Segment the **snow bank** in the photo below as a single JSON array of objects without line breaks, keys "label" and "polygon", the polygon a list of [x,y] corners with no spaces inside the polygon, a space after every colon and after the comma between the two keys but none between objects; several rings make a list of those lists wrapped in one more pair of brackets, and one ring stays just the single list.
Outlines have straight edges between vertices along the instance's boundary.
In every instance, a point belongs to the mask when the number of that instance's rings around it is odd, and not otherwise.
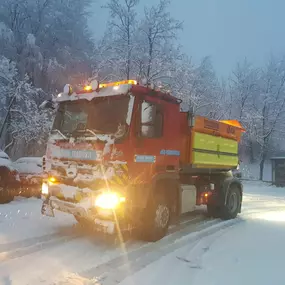
[{"label": "snow bank", "polygon": [[[247,206],[252,206],[255,211],[258,204],[266,206],[253,214],[241,214],[241,218],[247,222],[237,224],[233,227],[220,230],[213,234],[204,236],[194,242],[189,242],[187,245],[148,265],[145,269],[141,270],[125,279],[120,285],[138,285],[157,284],[170,285],[174,284],[185,285],[199,285],[203,284],[208,285],[238,285],[243,284],[248,285],[257,284],[261,285],[276,284],[285,284],[285,276],[283,273],[285,250],[284,246],[285,232],[285,211],[284,207],[285,191],[279,188],[279,192],[276,192],[277,188],[261,182],[251,182],[245,183],[248,192],[257,194],[246,201]],[[276,201],[276,195],[280,197]],[[172,274],[166,274],[167,271]]]}]

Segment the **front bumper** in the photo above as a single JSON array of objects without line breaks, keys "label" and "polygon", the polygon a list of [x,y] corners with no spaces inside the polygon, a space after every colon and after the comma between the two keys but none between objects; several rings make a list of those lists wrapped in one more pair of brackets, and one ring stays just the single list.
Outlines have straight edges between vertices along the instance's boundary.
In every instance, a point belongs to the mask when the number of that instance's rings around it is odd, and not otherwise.
[{"label": "front bumper", "polygon": [[88,218],[88,212],[85,208],[73,203],[65,201],[63,201],[55,197],[50,197],[48,200],[49,206],[53,209],[51,210],[56,210],[71,214],[75,216],[81,217],[84,218]]},{"label": "front bumper", "polygon": [[43,201],[42,210],[42,214],[46,216],[53,217],[55,216],[55,210],[67,213],[90,222],[90,224],[93,224],[95,230],[111,235],[116,233],[119,228],[119,231],[124,231],[129,230],[132,228],[128,220],[121,212],[116,213],[112,210],[97,209],[93,207],[90,207],[91,203],[90,199],[86,199],[81,203],[75,203],[62,200],[52,196],[47,198]]}]

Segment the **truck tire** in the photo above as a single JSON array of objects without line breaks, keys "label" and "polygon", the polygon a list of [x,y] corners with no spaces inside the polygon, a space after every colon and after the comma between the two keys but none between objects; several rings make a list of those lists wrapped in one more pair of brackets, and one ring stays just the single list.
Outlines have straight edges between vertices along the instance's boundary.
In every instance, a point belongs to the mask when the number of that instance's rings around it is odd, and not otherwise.
[{"label": "truck tire", "polygon": [[240,190],[238,186],[234,184],[232,185],[231,185],[228,193],[226,203],[221,208],[221,219],[226,220],[232,219],[236,218],[236,217],[239,212],[241,204],[241,199],[242,199]]},{"label": "truck tire", "polygon": [[141,237],[144,241],[155,242],[163,238],[167,233],[170,221],[170,216],[171,210],[166,198],[165,195],[161,194],[154,197],[154,198],[151,204],[147,209],[145,213],[145,217],[144,222],[142,226]]}]

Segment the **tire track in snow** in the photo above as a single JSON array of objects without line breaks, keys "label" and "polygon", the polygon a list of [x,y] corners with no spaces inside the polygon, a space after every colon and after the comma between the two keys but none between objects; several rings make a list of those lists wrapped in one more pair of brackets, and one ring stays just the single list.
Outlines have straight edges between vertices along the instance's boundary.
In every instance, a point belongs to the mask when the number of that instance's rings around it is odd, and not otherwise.
[{"label": "tire track in snow", "polygon": [[[67,237],[61,237],[44,243],[44,242],[29,247],[21,248],[17,249],[13,251],[0,254],[0,263],[18,258],[23,258],[21,262],[25,262],[25,258],[31,254],[47,249],[56,251],[59,250],[70,243],[72,239],[78,239],[75,236],[71,238]],[[108,243],[108,240],[102,240],[101,237],[103,236],[95,236],[100,238],[94,242],[93,236],[80,235],[80,239],[75,241],[74,245],[86,241],[86,236],[88,239],[92,237],[92,242],[95,247],[88,247],[87,250],[93,251],[95,255],[108,257],[108,254],[112,253],[112,258],[116,257],[122,254],[122,250],[116,252],[119,248],[122,249],[122,244],[115,245]],[[140,241],[135,241],[129,240],[124,245],[127,251],[131,251],[147,245]],[[170,234],[176,232],[174,231],[186,227],[188,224],[198,220],[204,219],[204,216],[200,216],[186,220],[185,218],[180,226],[174,227],[170,230]],[[75,246],[74,251],[79,255],[81,250],[77,250]],[[42,237],[46,239],[49,235]],[[89,267],[90,266],[95,264],[89,263]]]},{"label": "tire track in snow", "polygon": [[[86,238],[94,236],[98,237],[98,234],[94,233],[94,232],[82,229],[79,224],[71,227],[64,228],[57,232],[52,234],[44,235],[39,237],[35,237],[10,243],[0,244],[0,262],[2,262],[26,256],[48,248],[51,248],[79,238]],[[196,220],[202,219],[202,216],[191,218],[192,219],[185,220],[180,224],[171,228],[170,233],[178,230],[182,227],[188,226],[186,225]],[[138,241],[130,240],[130,236],[125,242],[125,246],[135,246],[135,248],[139,248],[145,244],[141,245]],[[112,241],[116,244],[116,240]],[[115,247],[116,249],[119,245]],[[107,242],[106,245],[107,248]]]},{"label": "tire track in snow", "polygon": [[46,242],[39,242],[33,245],[21,248],[16,249],[11,251],[2,251],[0,254],[0,262],[2,262],[29,255],[42,250],[61,244],[65,243],[78,238],[79,236],[78,237],[74,236],[75,237],[62,237],[45,241]]},{"label": "tire track in snow", "polygon": [[[215,242],[219,240],[219,238],[225,235],[231,230],[232,226],[223,229],[211,235],[208,235],[197,241],[188,247],[187,257],[180,256],[176,256],[177,259],[188,264],[189,269],[194,269],[193,273],[188,281],[190,285],[196,276],[197,269],[203,269],[203,262],[204,256],[208,253]],[[245,218],[249,217],[250,218],[254,217],[259,214],[265,213],[279,212],[279,210],[284,210],[284,206],[277,206],[276,205],[272,206],[263,207],[247,210],[242,212],[241,218]],[[189,256],[191,256],[190,258],[186,258]]]},{"label": "tire track in snow", "polygon": [[[224,221],[218,219],[195,223],[171,234],[156,243],[150,243],[146,245],[125,254],[126,255],[121,255],[105,263],[77,274],[81,278],[88,280],[95,280],[93,284],[102,285],[114,285],[119,283],[129,276],[134,274],[164,256],[191,243],[193,244],[193,248],[203,240],[214,235],[213,239],[210,238],[209,244],[211,244],[219,237],[229,231],[232,227],[245,221],[245,218],[259,213],[264,212],[264,207],[260,207],[260,209],[246,210],[234,220]],[[268,207],[267,211],[275,211],[278,209]],[[66,284],[64,280],[56,284]],[[206,251],[202,250],[201,255]],[[195,268],[199,268],[199,263]]]},{"label": "tire track in snow", "polygon": [[243,221],[242,219],[238,219],[225,222],[217,221],[211,225],[198,226],[197,230],[193,232],[187,237],[182,237],[176,241],[173,241],[164,246],[160,246],[159,248],[147,255],[141,258],[134,261],[128,266],[124,266],[119,268],[116,272],[112,272],[106,279],[101,282],[101,285],[110,285],[117,284],[122,281],[131,274],[132,275],[146,267],[150,264],[158,260],[164,256],[181,248],[191,243],[197,242],[220,231],[231,227]]},{"label": "tire track in snow", "polygon": [[[84,237],[84,234],[78,232],[79,225],[76,225],[72,227],[61,228],[58,232],[51,234],[41,236],[4,244],[0,244],[0,259],[1,261],[18,257],[21,257],[45,249],[49,247],[55,246],[63,242],[77,238],[81,236]],[[205,215],[201,214],[198,210],[195,214],[191,214],[187,216],[183,217],[181,223],[175,226],[172,226],[169,230],[169,234],[171,234],[182,229],[186,226],[196,221],[205,219]],[[259,208],[264,211],[264,205]],[[247,211],[251,209],[246,209]],[[256,209],[256,207],[253,208]]]},{"label": "tire track in snow", "polygon": [[[63,228],[55,233],[14,242],[5,244],[0,244],[0,262],[6,261],[17,258],[26,256],[48,248],[51,248],[68,242],[81,237],[86,237],[86,233],[79,233],[78,230],[80,226],[76,225],[77,226]],[[196,213],[189,216],[183,217],[181,223],[177,225],[170,227],[168,237],[174,234],[174,236],[181,235],[181,231],[186,228],[193,223],[197,224],[203,221],[208,225],[218,223],[219,220],[212,220],[206,219],[205,214],[200,214]],[[104,272],[109,263],[114,264],[117,266],[115,262],[111,260],[112,261],[99,265],[97,269],[93,268],[84,273],[89,277],[89,273],[94,271],[100,273]],[[135,243],[132,239],[131,241],[127,241],[132,248],[132,252],[141,250],[149,245],[147,244]],[[248,212],[254,214],[264,210],[264,206],[260,207],[260,211],[256,211],[257,208],[244,210],[243,213]],[[119,265],[122,265],[121,261],[124,256],[121,256],[117,259],[120,260]],[[127,255],[129,250],[126,247]],[[125,246],[127,245],[125,242]]]},{"label": "tire track in snow", "polygon": [[51,234],[48,234],[40,236],[33,237],[13,242],[9,243],[0,244],[0,253],[4,251],[8,251],[20,248],[22,248],[34,245],[36,243],[49,241],[52,239],[61,238],[59,237],[69,236],[75,233],[76,231],[75,227],[66,227],[68,228],[63,228]]},{"label": "tire track in snow", "polygon": [[[151,251],[141,253],[141,258],[129,258],[128,260],[129,264],[126,263],[114,270],[110,271],[103,276],[98,280],[100,285],[116,285],[122,281],[131,274],[132,275],[164,256],[193,242],[193,248],[201,241],[212,236],[209,240],[209,246],[214,243],[216,239],[227,232],[236,225],[246,221],[245,218],[252,217],[257,214],[264,212],[264,206],[259,209],[255,209],[254,211],[244,211],[242,215],[238,216],[236,219],[227,221],[214,220],[203,225],[198,224],[196,230],[187,235],[188,228],[181,232],[181,238],[176,241],[172,239],[164,245],[160,244],[157,248],[154,243]],[[278,208],[282,208],[282,205],[277,207],[268,207],[267,212],[273,212],[278,211]],[[205,254],[205,250],[202,250],[200,256],[197,256],[201,258],[201,254]],[[197,264],[196,269],[201,265]],[[83,276],[84,277],[90,278],[90,276]],[[184,233],[187,236],[183,237]],[[210,222],[213,224],[209,226]],[[191,228],[196,226],[194,224]],[[91,276],[94,278],[95,275]]]},{"label": "tire track in snow", "polygon": [[76,225],[71,227],[61,228],[55,233],[45,235],[26,239],[10,243],[0,244],[0,262],[2,262],[21,257],[32,254],[45,249],[65,243],[84,236],[84,232],[82,232],[79,225]]},{"label": "tire track in snow", "polygon": [[220,230],[218,230],[212,234],[204,236],[200,239],[195,242],[192,243],[193,246],[187,252],[187,256],[191,255],[191,259],[188,259],[182,256],[176,256],[177,259],[190,264],[189,268],[196,269],[202,269],[202,259],[205,254],[209,251],[214,243],[222,236],[229,232],[234,225],[231,226],[227,227],[226,227]]},{"label": "tire track in snow", "polygon": [[[179,230],[169,234],[163,239],[155,243],[148,243],[123,255],[121,255],[107,262],[91,268],[78,274],[81,276],[88,279],[92,279],[94,276],[100,280],[105,281],[101,284],[107,284],[109,285],[108,280],[114,278],[118,281],[119,278],[121,282],[131,271],[124,270],[130,266],[132,262],[132,266],[140,261],[140,263],[137,269],[141,269],[141,263],[142,261],[148,264],[154,261],[152,259],[153,256],[156,260],[166,253],[161,254],[161,251],[165,248],[167,248],[172,245],[180,247],[175,241],[191,231],[198,230],[204,227],[206,228],[212,226],[219,224],[221,222],[218,220],[211,220],[205,221],[205,217],[203,221],[197,219],[197,221],[191,225],[187,224],[183,227],[179,227]],[[120,279],[119,276],[123,276]],[[63,282],[58,284],[64,284]],[[169,249],[166,250],[169,252]]]},{"label": "tire track in snow", "polygon": [[[94,242],[94,238],[98,238],[99,245],[100,249],[100,252],[94,252],[102,255],[104,251],[105,251],[111,248],[115,250],[119,248],[114,242],[108,243],[109,240],[106,239],[102,240],[100,236],[92,237],[94,236],[84,234],[83,232],[79,234],[74,234],[71,236],[59,236],[48,239],[45,237],[46,240],[39,240],[35,239],[35,243],[31,245],[32,244],[27,244],[23,247],[15,248],[9,251],[4,251],[0,252],[0,263],[3,262],[12,260],[18,258],[25,257],[43,250],[49,249],[53,249],[55,247],[59,246],[63,246],[72,241],[77,240],[80,242],[81,239],[83,242],[90,239]],[[127,241],[124,245],[132,246],[132,242]]]}]

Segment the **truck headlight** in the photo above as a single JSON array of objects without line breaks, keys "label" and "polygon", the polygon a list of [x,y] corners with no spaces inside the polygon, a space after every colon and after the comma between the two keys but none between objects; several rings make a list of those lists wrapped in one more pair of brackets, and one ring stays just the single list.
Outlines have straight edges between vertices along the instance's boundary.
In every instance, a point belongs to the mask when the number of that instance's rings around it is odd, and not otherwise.
[{"label": "truck headlight", "polygon": [[125,201],[125,197],[120,196],[116,193],[112,192],[105,192],[107,193],[103,193],[96,197],[95,204],[95,206],[99,207],[103,209],[113,209],[117,208],[119,204]]},{"label": "truck headlight", "polygon": [[43,184],[42,182],[42,194],[44,195],[48,195],[49,193],[49,189],[48,184],[44,182]]}]

